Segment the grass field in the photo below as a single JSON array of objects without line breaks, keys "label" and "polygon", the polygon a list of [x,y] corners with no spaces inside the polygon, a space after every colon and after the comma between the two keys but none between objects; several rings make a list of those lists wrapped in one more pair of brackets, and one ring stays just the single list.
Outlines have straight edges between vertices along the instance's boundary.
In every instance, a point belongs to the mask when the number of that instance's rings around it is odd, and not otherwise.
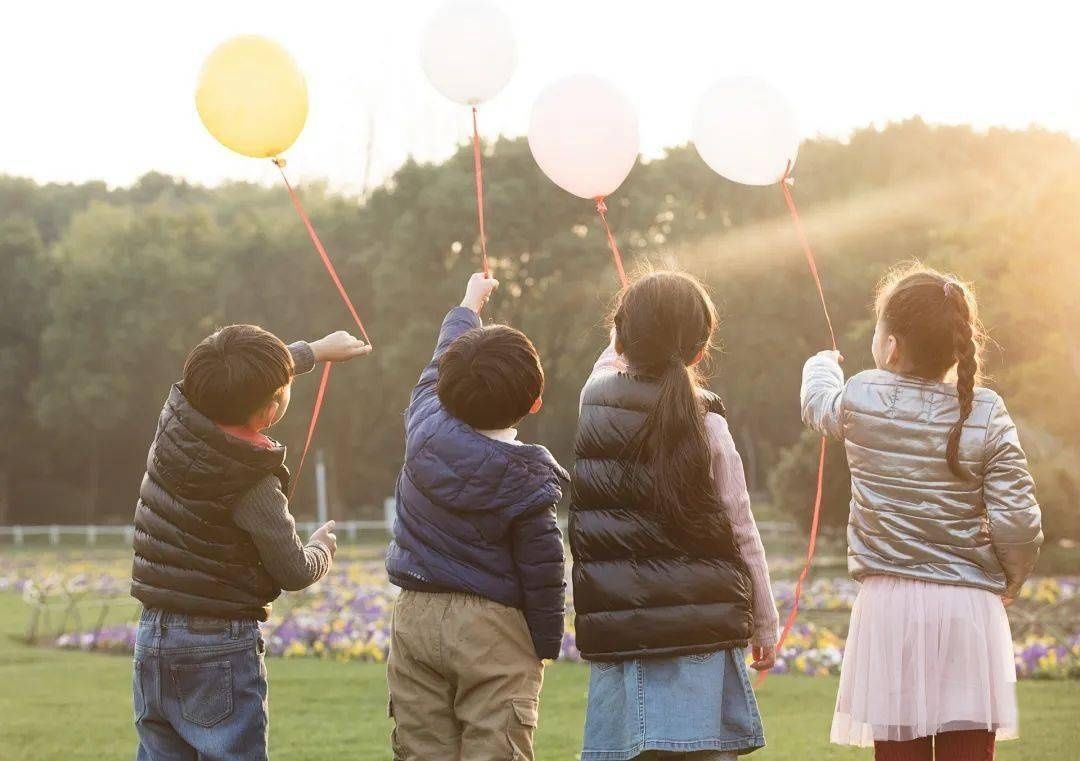
[{"label": "grass field", "polygon": [[[0,593],[0,761],[56,761],[132,759],[135,743],[131,721],[130,660],[124,657],[61,651],[25,646],[20,640],[28,611],[18,596]],[[390,760],[383,667],[375,664],[277,658],[268,660],[271,688],[271,746],[273,758],[300,761],[323,759]],[[769,746],[753,755],[755,759],[779,761],[810,759],[870,759],[870,751],[834,747],[826,743],[836,679],[782,676],[768,680],[759,694]],[[998,757],[1003,761],[1075,759],[1080,743],[1080,682],[1026,682],[1020,684],[1021,707],[1025,721],[1022,740],[1003,744]],[[579,752],[587,684],[587,667],[577,664],[556,664],[547,670],[536,755],[542,761],[574,760]]]}]

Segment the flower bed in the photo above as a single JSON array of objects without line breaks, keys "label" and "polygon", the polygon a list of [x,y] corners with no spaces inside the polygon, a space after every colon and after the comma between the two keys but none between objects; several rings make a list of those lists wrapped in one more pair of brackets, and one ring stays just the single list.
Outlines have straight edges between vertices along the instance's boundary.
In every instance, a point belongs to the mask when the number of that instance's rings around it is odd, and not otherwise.
[{"label": "flower bed", "polygon": [[[276,603],[271,619],[262,625],[268,654],[279,657],[305,657],[382,662],[388,653],[389,630],[396,590],[388,581],[379,560],[366,559],[344,551],[326,580],[302,592],[287,593]],[[846,578],[816,579],[804,588],[800,618],[778,656],[775,672],[814,676],[838,674],[842,662],[845,615],[857,596],[858,584]],[[125,602],[128,594],[127,561],[95,561],[24,557],[0,559],[0,591],[16,592],[32,603],[77,599],[100,606],[100,601]],[[1072,619],[1071,633],[1055,636],[1039,629],[1040,612],[1062,605],[1080,604],[1080,579],[1043,577],[1027,585],[1017,606],[1024,619],[1014,648],[1018,675],[1024,678],[1080,678],[1080,623]],[[131,621],[90,631],[66,633],[53,640],[56,647],[102,652],[131,653],[137,625]],[[581,660],[575,642],[571,609],[561,657],[571,661]],[[794,591],[793,582],[780,580],[774,586],[780,610],[789,609]]]}]

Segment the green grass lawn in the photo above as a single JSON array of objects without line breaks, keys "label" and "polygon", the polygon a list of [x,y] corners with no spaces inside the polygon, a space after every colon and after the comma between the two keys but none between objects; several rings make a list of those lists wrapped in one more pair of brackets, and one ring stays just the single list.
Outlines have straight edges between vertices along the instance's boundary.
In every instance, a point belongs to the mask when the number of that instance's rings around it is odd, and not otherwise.
[{"label": "green grass lawn", "polygon": [[[0,594],[0,760],[54,761],[132,759],[135,743],[131,720],[130,661],[125,657],[64,652],[23,645],[19,639],[27,621],[27,610],[19,597]],[[272,755],[277,759],[355,759],[359,761],[390,760],[383,667],[378,665],[301,659],[269,659]],[[836,679],[783,676],[767,680],[759,695],[769,746],[754,755],[754,759],[781,761],[809,759],[870,759],[870,751],[831,747],[826,740],[836,686]],[[1022,682],[1019,689],[1024,722],[1022,740],[1003,744],[998,757],[1003,761],[1076,759],[1080,740],[1080,682]],[[579,752],[587,685],[587,667],[570,663],[551,666],[546,675],[536,753],[541,761],[574,760]]]}]

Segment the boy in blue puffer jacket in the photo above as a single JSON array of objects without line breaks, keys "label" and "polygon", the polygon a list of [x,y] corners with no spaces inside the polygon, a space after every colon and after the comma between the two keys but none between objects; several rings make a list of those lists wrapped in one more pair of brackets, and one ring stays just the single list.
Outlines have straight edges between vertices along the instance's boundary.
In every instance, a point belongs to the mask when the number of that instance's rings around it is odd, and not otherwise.
[{"label": "boy in blue puffer jacket", "polygon": [[395,761],[533,759],[532,736],[536,725],[544,659],[558,658],[564,626],[564,551],[555,511],[568,475],[544,447],[517,442],[515,424],[540,409],[544,377],[537,350],[523,333],[506,326],[482,326],[479,314],[498,281],[476,274],[470,278],[463,303],[445,316],[433,358],[421,375],[405,414],[406,454],[396,491],[398,514],[385,564],[392,582],[403,589],[395,608],[387,675],[394,730],[392,738]]}]

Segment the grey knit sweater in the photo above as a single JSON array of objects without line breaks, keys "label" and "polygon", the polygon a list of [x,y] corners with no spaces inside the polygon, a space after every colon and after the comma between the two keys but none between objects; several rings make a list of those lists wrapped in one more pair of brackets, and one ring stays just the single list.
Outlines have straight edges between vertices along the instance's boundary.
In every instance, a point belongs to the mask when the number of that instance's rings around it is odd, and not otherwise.
[{"label": "grey knit sweater", "polygon": [[[320,542],[304,543],[296,531],[295,520],[289,510],[288,500],[276,476],[270,474],[253,487],[235,506],[233,516],[236,525],[252,536],[264,568],[284,590],[294,591],[305,588],[319,580],[328,572],[332,559],[329,548]],[[288,346],[295,362],[297,375],[309,372],[314,368],[314,354],[309,344],[301,341]]]}]

